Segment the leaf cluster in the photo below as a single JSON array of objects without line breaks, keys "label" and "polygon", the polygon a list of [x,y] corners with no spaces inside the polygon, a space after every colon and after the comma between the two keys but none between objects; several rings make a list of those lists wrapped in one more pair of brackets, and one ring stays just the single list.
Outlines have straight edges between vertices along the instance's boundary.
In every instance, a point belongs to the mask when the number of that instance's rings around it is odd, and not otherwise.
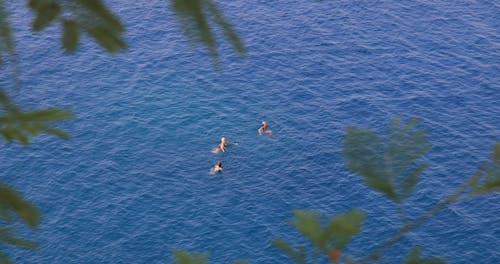
[{"label": "leaf cluster", "polygon": [[[37,208],[28,201],[24,199],[21,195],[11,188],[0,182],[0,218],[3,222],[8,224],[13,222],[17,218],[33,229],[37,228],[41,218],[41,215]],[[35,243],[16,237],[15,229],[10,228],[0,227],[0,243],[10,244],[11,245],[30,249],[34,249],[38,246]],[[0,263],[12,263],[4,253],[0,252]]]},{"label": "leaf cluster", "polygon": [[473,195],[477,195],[500,191],[500,143],[496,143],[491,156],[491,160],[488,161],[481,166],[476,173],[471,179],[469,183],[472,189]]},{"label": "leaf cluster", "polygon": [[[350,241],[354,235],[360,233],[361,229],[361,224],[366,215],[359,210],[354,209],[349,212],[330,217],[323,216],[320,212],[309,210],[294,210],[295,218],[290,222],[299,232],[311,242],[317,252],[317,249],[326,256],[333,250],[342,251]],[[292,246],[284,240],[274,240],[273,245],[280,249],[297,263],[306,263],[307,255],[307,251],[305,245],[300,245],[296,247]]]},{"label": "leaf cluster", "polygon": [[368,186],[385,195],[393,201],[397,203],[402,203],[411,193],[413,189],[418,182],[421,175],[428,167],[428,164],[422,163],[417,164],[417,161],[426,153],[431,149],[429,143],[428,145],[425,131],[415,128],[420,120],[413,118],[406,124],[402,124],[401,119],[396,118],[393,122],[389,135],[384,138],[367,129],[354,127],[348,127],[346,131],[346,137],[343,150],[347,167],[364,178],[365,182]]},{"label": "leaf cluster", "polygon": [[25,223],[33,229],[37,228],[39,221],[41,217],[39,212],[30,202],[26,200],[19,194],[15,191],[9,187],[0,182],[0,218],[5,222],[9,223],[13,221],[15,215]]},{"label": "leaf cluster", "polygon": [[52,127],[54,123],[70,119],[72,117],[72,113],[67,110],[53,108],[30,111],[24,111],[13,104],[5,92],[0,89],[0,106],[4,113],[0,117],[0,135],[8,142],[13,142],[20,143],[25,145],[30,143],[30,137],[38,135],[42,133],[53,135],[65,139],[69,139],[69,134],[59,129]]},{"label": "leaf cluster", "polygon": [[434,257],[424,258],[423,259],[422,254],[423,249],[417,246],[412,249],[409,254],[406,260],[405,259],[405,264],[445,264],[446,260],[444,258]]},{"label": "leaf cluster", "polygon": [[214,57],[218,57],[216,38],[210,23],[214,23],[219,26],[226,37],[232,46],[234,50],[241,54],[245,54],[246,52],[243,42],[238,35],[233,27],[225,17],[214,1],[210,0],[172,0],[171,5],[176,15],[178,16],[181,26],[193,42],[200,43],[206,46]]},{"label": "leaf cluster", "polygon": [[[125,30],[122,21],[100,0],[29,0],[28,6],[36,14],[32,24],[32,30],[41,31],[56,21],[60,23],[63,29],[62,44],[67,51],[75,51],[80,43],[81,33],[85,33],[92,37],[102,48],[109,52],[113,53],[127,49],[123,34]],[[206,46],[214,58],[218,57],[216,38],[212,28],[211,23],[220,27],[224,35],[238,53],[242,54],[246,52],[244,45],[234,28],[214,1],[210,0],[171,0],[171,7],[179,19],[181,26],[192,41]],[[1,23],[8,28],[9,24]]]},{"label": "leaf cluster", "polygon": [[29,0],[28,7],[36,14],[32,24],[33,31],[41,31],[56,21],[61,23],[63,30],[62,44],[65,49],[69,51],[75,51],[79,45],[80,39],[80,35],[83,31],[90,36],[103,48],[107,51],[113,53],[126,49],[127,47],[123,37],[124,27],[119,18],[111,12],[101,0]]},{"label": "leaf cluster", "polygon": [[[66,132],[50,126],[56,122],[69,119],[72,116],[70,111],[58,109],[46,109],[31,111],[23,111],[13,103],[4,91],[0,88],[0,133],[5,141],[26,144],[30,143],[30,137],[35,136],[41,133],[51,134],[67,140],[69,136]],[[11,188],[0,182],[0,223],[4,223],[9,224],[18,218],[32,229],[37,229],[41,216],[37,208]],[[15,246],[33,249],[37,247],[35,243],[16,237],[14,228],[0,227],[0,243],[9,244]],[[12,263],[4,253],[0,252],[0,263]]]},{"label": "leaf cluster", "polygon": [[4,2],[4,0],[0,0],[0,63],[1,65],[3,61],[2,57],[5,55],[13,55],[15,51],[13,39],[11,31],[8,20],[8,16],[6,8]]}]

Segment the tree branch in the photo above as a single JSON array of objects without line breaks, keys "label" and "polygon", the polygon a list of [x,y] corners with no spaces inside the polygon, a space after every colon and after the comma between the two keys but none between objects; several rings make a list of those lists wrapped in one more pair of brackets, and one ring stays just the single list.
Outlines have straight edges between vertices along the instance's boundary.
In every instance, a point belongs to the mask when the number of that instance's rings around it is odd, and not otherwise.
[{"label": "tree branch", "polygon": [[[459,199],[466,189],[470,182],[470,180],[467,180],[457,187],[454,192],[434,206],[434,207],[416,219],[411,223],[402,227],[399,231],[387,240],[376,249],[370,254],[358,260],[353,262],[359,264],[369,263],[372,261],[377,260],[383,252],[398,241],[408,233],[416,228],[433,216],[446,207]],[[475,177],[474,175],[471,179]]]}]

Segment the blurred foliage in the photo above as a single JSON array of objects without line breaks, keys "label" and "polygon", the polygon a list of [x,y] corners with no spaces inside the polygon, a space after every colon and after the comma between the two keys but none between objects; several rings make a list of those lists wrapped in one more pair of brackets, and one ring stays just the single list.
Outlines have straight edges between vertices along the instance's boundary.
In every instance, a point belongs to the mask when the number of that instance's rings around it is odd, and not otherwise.
[{"label": "blurred foliage", "polygon": [[30,143],[30,137],[38,135],[42,133],[53,135],[65,139],[69,139],[69,135],[65,132],[59,129],[52,127],[54,123],[70,119],[72,115],[71,111],[53,108],[31,111],[23,111],[13,104],[5,92],[0,89],[0,107],[3,112],[0,116],[0,135],[8,142],[13,142],[23,144],[25,145]]},{"label": "blurred foliage", "polygon": [[8,20],[8,16],[6,8],[4,2],[4,0],[0,0],[0,64],[4,63],[3,62],[3,56],[6,55],[13,55],[15,51],[13,39],[11,31]]},{"label": "blurred foliage", "polygon": [[188,253],[188,252],[176,249],[175,250],[174,248],[173,253],[175,257],[174,264],[204,264],[208,263],[208,254],[206,253],[200,253],[196,252],[192,253]]},{"label": "blurred foliage", "polygon": [[500,192],[500,142],[495,145],[492,153],[491,160],[487,162],[480,167],[477,172],[475,176],[471,179],[470,183],[474,195],[483,194],[493,192]]},{"label": "blurred foliage", "polygon": [[426,258],[422,258],[422,249],[419,247],[414,247],[410,252],[405,262],[405,264],[445,264],[446,262],[447,261],[443,258],[433,257]]},{"label": "blurred foliage", "polygon": [[217,24],[221,28],[223,33],[236,51],[241,54],[245,54],[246,52],[244,45],[233,27],[225,17],[214,1],[210,0],[172,0],[171,3],[173,10],[178,17],[181,25],[191,40],[195,42],[204,44],[210,51],[213,57],[218,57],[216,38],[211,26],[210,22]]},{"label": "blurred foliage", "polygon": [[[103,48],[107,51],[113,53],[126,49],[127,47],[123,37],[124,27],[119,18],[109,10],[101,0],[29,0],[28,6],[36,14],[32,24],[33,31],[41,31],[56,21],[60,22],[63,29],[62,44],[65,49],[71,52],[76,50],[80,41],[80,35],[83,31],[90,36]],[[214,58],[218,57],[216,37],[211,24],[217,25],[234,49],[240,54],[246,54],[244,45],[234,28],[214,1],[210,0],[171,0],[171,7],[179,19],[181,27],[192,41],[206,46]]]},{"label": "blurred foliage", "polygon": [[[125,30],[119,18],[100,0],[28,0],[28,7],[33,11],[35,16],[32,22],[32,30],[41,31],[53,24],[60,23],[62,30],[62,45],[66,51],[73,52],[79,47],[82,32],[92,37],[106,52],[113,53],[127,49],[123,34]],[[44,133],[52,135],[65,139],[69,139],[69,134],[52,126],[54,123],[66,120],[72,117],[72,112],[65,110],[52,108],[32,111],[23,111],[12,102],[5,91],[0,88],[0,134],[5,141],[28,145],[31,137]],[[180,1],[172,0],[172,8],[181,21],[181,25],[191,39],[204,45],[209,49],[213,57],[217,57],[217,47],[214,34],[209,24],[211,20],[219,26],[235,50],[241,54],[245,53],[244,45],[234,29],[214,2],[210,0],[186,0]],[[3,220],[7,223],[13,220],[12,211],[33,229],[38,225],[40,215],[34,206],[25,200],[12,189],[0,184],[0,213]],[[4,0],[0,0],[0,65],[6,55],[11,56],[15,55],[14,39],[8,19],[8,15]],[[0,232],[0,244],[4,243],[23,247],[34,248],[35,244],[15,237],[14,230],[1,227]],[[202,263],[205,259],[204,255],[196,254],[190,255],[181,251],[174,251],[179,263]],[[0,263],[10,263],[6,255],[0,252]],[[234,263],[247,263],[242,261]]]},{"label": "blurred foliage", "polygon": [[104,49],[109,52],[114,53],[127,48],[126,44],[123,37],[124,27],[120,19],[111,12],[102,1],[98,0],[29,0],[28,5],[31,10],[36,14],[32,24],[33,31],[40,31],[44,29],[55,21],[61,22],[63,30],[62,45],[68,51],[75,51],[79,45],[80,39],[80,35],[83,31],[90,36]]},{"label": "blurred foliage", "polygon": [[[177,249],[173,249],[173,253],[175,257],[173,264],[205,264],[209,263],[209,258],[207,253],[201,253],[195,252],[191,253]],[[242,260],[238,260],[231,263],[236,264],[245,264],[249,262]]]},{"label": "blurred foliage", "polygon": [[[37,229],[41,217],[40,213],[33,204],[26,200],[19,194],[11,188],[0,182],[0,218],[2,223],[10,224],[17,218],[24,222],[28,226],[32,229]],[[34,249],[38,246],[35,243],[16,237],[15,229],[10,228],[0,227],[0,244],[9,244],[15,246]],[[12,263],[4,253],[0,252],[0,263]]]},{"label": "blurred foliage", "polygon": [[282,251],[291,258],[297,263],[300,264],[304,264],[306,263],[307,253],[306,247],[304,245],[300,245],[295,248],[293,247],[285,241],[280,239],[276,239],[272,241],[273,245]]},{"label": "blurred foliage", "polygon": [[35,229],[38,227],[38,224],[41,217],[39,212],[36,207],[26,200],[19,194],[15,191],[9,187],[0,182],[0,219],[6,223],[10,223],[15,219],[14,214],[25,223],[32,228]]},{"label": "blurred foliage", "polygon": [[[398,117],[393,122],[389,134],[383,137],[368,129],[352,127],[347,128],[343,151],[348,168],[362,177],[368,186],[385,195],[400,205],[411,193],[423,172],[428,168],[427,164],[418,162],[430,148],[424,131],[416,128],[420,120],[412,119],[404,125]],[[31,26],[34,31],[42,31],[52,24],[60,23],[62,30],[61,44],[69,53],[78,49],[82,34],[87,34],[97,42],[105,51],[113,53],[125,50],[127,46],[123,36],[125,29],[120,19],[100,0],[29,0],[28,7],[36,14]],[[356,209],[344,214],[340,214],[334,217],[325,217],[320,212],[308,210],[296,210],[291,224],[306,238],[311,242],[313,249],[311,256],[315,260],[318,252],[331,261],[338,262],[342,251],[354,236],[360,233],[361,224],[365,217],[364,213]],[[218,48],[216,37],[218,30],[226,37],[234,50],[241,54],[247,53],[245,47],[234,28],[213,0],[170,0],[171,7],[178,19],[181,27],[192,42],[201,44],[208,48],[212,57],[218,59]],[[44,133],[66,139],[70,136],[63,131],[53,127],[55,123],[69,119],[72,115],[70,111],[52,108],[32,111],[23,111],[12,102],[4,90],[0,88],[0,133],[5,141],[29,145],[31,137]],[[36,244],[17,237],[14,229],[5,227],[18,219],[32,229],[37,229],[41,217],[36,207],[11,188],[0,182],[0,243],[27,248],[36,248]],[[476,173],[467,183],[472,189],[472,195],[476,195],[500,191],[500,143],[497,143],[493,151],[492,159],[481,166]],[[7,8],[4,0],[0,0],[0,65],[6,56],[15,56],[14,38],[9,23]],[[445,200],[413,223],[402,228],[400,232],[382,246],[380,252],[397,241],[407,232],[459,197],[462,189],[458,193]],[[273,244],[297,263],[307,264],[308,251],[305,245],[294,247],[284,240],[274,240]],[[173,250],[176,264],[194,264],[209,263],[208,253],[190,253],[180,250]],[[410,264],[422,263],[427,264],[445,263],[444,259],[432,257],[422,258],[422,248],[416,247],[410,253],[405,263]],[[12,263],[6,255],[0,251],[0,263]],[[357,263],[346,256],[347,263]],[[233,263],[248,263],[242,260]],[[377,250],[373,256],[379,257]]]},{"label": "blurred foliage", "polygon": [[[321,212],[309,210],[294,210],[295,218],[290,222],[300,233],[310,241],[315,249],[315,252],[319,251],[323,253],[325,257],[329,257],[332,251],[339,252],[345,248],[354,235],[358,234],[361,230],[361,223],[365,218],[365,214],[355,208],[349,212],[332,217],[323,216]],[[301,245],[296,248],[292,247],[289,243],[283,240],[274,240],[273,245],[280,249],[297,263],[306,263],[307,253],[305,246]]]},{"label": "blurred foliage", "polygon": [[384,194],[396,203],[402,203],[411,193],[413,189],[418,182],[420,176],[428,166],[427,164],[418,164],[415,162],[430,150],[430,146],[427,142],[426,134],[424,130],[415,129],[415,126],[419,123],[419,119],[411,119],[406,125],[402,124],[400,119],[396,118],[393,123],[389,134],[385,139],[370,130],[356,127],[348,127],[346,133],[346,137],[343,150],[347,167],[354,172],[362,176],[368,186]]},{"label": "blurred foliage", "polygon": [[[68,139],[69,135],[61,130],[51,127],[52,124],[71,118],[71,112],[59,109],[46,109],[31,111],[23,111],[13,103],[4,91],[0,88],[0,133],[5,141],[26,144],[30,144],[30,137],[38,135],[42,133],[54,135],[64,139]],[[19,219],[32,229],[37,229],[41,217],[40,213],[35,206],[26,200],[19,194],[11,188],[0,182],[0,217],[2,225],[11,224],[15,219]],[[36,249],[36,244],[16,237],[14,229],[10,228],[0,227],[0,244],[5,244],[32,249]],[[0,263],[12,263],[4,253],[0,252]]]}]

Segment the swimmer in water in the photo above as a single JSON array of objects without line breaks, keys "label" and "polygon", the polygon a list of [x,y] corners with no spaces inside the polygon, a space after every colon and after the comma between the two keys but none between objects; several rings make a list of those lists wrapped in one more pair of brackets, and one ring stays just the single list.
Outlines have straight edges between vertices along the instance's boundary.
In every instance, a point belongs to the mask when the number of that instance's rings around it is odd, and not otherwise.
[{"label": "swimmer in water", "polygon": [[260,128],[258,130],[259,135],[265,134],[270,135],[272,134],[272,132],[268,127],[267,122],[263,121]]},{"label": "swimmer in water", "polygon": [[210,174],[215,174],[219,172],[223,171],[223,169],[222,162],[220,161],[218,161],[215,166],[211,169]]},{"label": "swimmer in water", "polygon": [[211,151],[212,153],[216,154],[220,152],[224,152],[226,151],[226,147],[230,144],[234,144],[236,145],[239,143],[234,142],[230,142],[224,137],[222,137],[219,146],[218,146]]}]

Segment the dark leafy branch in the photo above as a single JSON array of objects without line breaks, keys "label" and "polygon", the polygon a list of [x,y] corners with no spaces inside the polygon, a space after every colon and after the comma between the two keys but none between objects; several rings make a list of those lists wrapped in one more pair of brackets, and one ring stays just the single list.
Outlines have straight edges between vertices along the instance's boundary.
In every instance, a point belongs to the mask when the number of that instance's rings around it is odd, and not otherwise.
[{"label": "dark leafy branch", "polygon": [[[0,182],[0,219],[3,223],[10,224],[16,219],[20,219],[22,221],[32,229],[36,229],[38,227],[41,217],[40,213],[33,204],[26,200],[18,193],[8,186],[7,186]],[[34,249],[38,246],[34,243],[17,237],[14,229],[10,228],[0,227],[0,243],[31,249]],[[12,263],[5,253],[0,252],[0,263]]]},{"label": "dark leafy branch", "polygon": [[500,143],[497,143],[494,148],[492,153],[491,160],[485,162],[486,166],[481,166],[475,174],[465,181],[459,186],[448,196],[437,204],[431,209],[417,218],[409,224],[404,226],[395,234],[383,243],[370,254],[367,256],[353,263],[370,263],[370,262],[378,259],[384,251],[396,243],[408,233],[416,228],[445,208],[452,204],[460,201],[464,199],[477,197],[479,195],[489,194],[500,191]]},{"label": "dark leafy branch", "polygon": [[[347,128],[344,151],[347,167],[352,171],[362,177],[368,186],[385,195],[402,208],[403,201],[411,194],[428,165],[419,161],[430,148],[424,131],[416,128],[420,121],[413,119],[403,125],[400,119],[394,119],[389,135],[382,137],[367,129],[352,127]],[[33,31],[40,31],[58,21],[63,29],[62,44],[67,51],[75,51],[80,44],[81,34],[88,34],[107,52],[113,53],[127,49],[123,36],[125,29],[120,19],[99,0],[28,0],[28,6],[36,14],[32,24]],[[314,260],[318,251],[335,263],[340,260],[341,252],[353,237],[360,232],[361,224],[365,217],[363,213],[356,210],[330,218],[325,217],[319,212],[297,210],[291,223],[304,237],[308,238],[314,249],[312,255]],[[232,26],[213,0],[171,0],[171,5],[183,28],[192,41],[200,43],[208,48],[213,57],[218,57],[216,37],[212,25],[217,25],[238,53],[245,54],[246,50],[243,43]],[[345,257],[348,263],[366,263],[379,259],[385,250],[399,241],[405,235],[451,204],[461,200],[500,191],[500,143],[495,146],[491,160],[483,164],[474,175],[461,185],[451,194],[426,213],[401,228],[396,234],[376,248],[372,253],[358,261]],[[68,111],[57,109],[47,109],[32,111],[23,111],[12,102],[4,91],[0,89],[0,133],[5,141],[24,144],[28,144],[31,137],[44,133],[54,135],[65,139],[70,136],[64,132],[52,126],[56,123],[68,119],[72,114]],[[39,223],[40,215],[34,206],[12,189],[0,182],[0,219],[8,224],[18,218],[34,230]],[[9,25],[5,2],[0,0],[0,64],[3,57],[15,55],[14,39]],[[306,263],[308,254],[306,246],[302,245],[294,247],[284,240],[274,240],[273,244],[297,263]],[[0,232],[0,242],[17,246],[31,248],[37,247],[34,243],[16,237],[14,230],[1,227]],[[174,263],[208,263],[208,255],[174,250],[175,259]],[[444,263],[443,258],[423,258],[421,249],[417,247],[411,251],[405,263]],[[0,252],[0,263],[11,263],[6,255]],[[244,260],[233,263],[246,263]]]},{"label": "dark leafy branch", "polygon": [[[31,111],[24,111],[13,103],[4,91],[0,88],[0,134],[5,141],[26,144],[30,144],[30,138],[42,133],[54,135],[67,140],[70,136],[65,132],[52,126],[54,123],[69,119],[72,115],[70,111],[58,109],[46,109]],[[32,229],[37,229],[41,217],[40,213],[33,204],[26,200],[18,193],[11,188],[0,182],[0,217],[1,223],[10,224],[18,218]],[[14,229],[10,228],[0,227],[0,244],[5,244],[32,249],[36,248],[36,244],[26,240],[17,237]],[[12,263],[4,253],[0,252],[0,263]]]},{"label": "dark leafy branch", "polygon": [[[384,138],[367,129],[351,127],[347,131],[344,147],[348,168],[363,177],[368,186],[386,195],[399,205],[411,193],[411,189],[417,184],[419,179],[416,175],[420,175],[423,167],[415,162],[431,147],[427,144],[424,131],[414,129],[418,122],[415,118],[407,124],[402,126],[400,120],[396,118],[388,137]],[[475,174],[459,186],[447,197],[438,203],[431,209],[409,223],[402,226],[400,230],[373,250],[373,252],[358,260],[345,256],[345,263],[370,263],[381,259],[382,254],[407,234],[450,205],[466,198],[472,198],[482,195],[500,191],[500,143],[497,143],[494,148],[491,159],[483,163]],[[341,252],[351,238],[360,231],[360,223],[365,217],[360,213],[351,212],[347,214],[338,216],[329,222],[327,229],[323,228],[320,213],[312,211],[295,211],[296,218],[291,222],[299,231],[302,235],[311,241],[315,252],[320,251],[333,262],[338,262],[341,257]],[[276,240],[272,243],[297,263],[307,263],[307,256],[305,246],[293,247],[288,242],[281,240]],[[405,263],[445,263],[445,259],[433,257],[423,258],[421,247],[416,247],[410,253]],[[411,184],[399,183],[396,180],[399,176],[404,181],[410,180]],[[315,254],[312,254],[313,263],[316,262]],[[324,241],[334,241],[333,245]]]},{"label": "dark leafy branch", "polygon": [[72,117],[72,113],[68,110],[56,109],[54,108],[31,111],[24,111],[14,105],[6,94],[6,93],[0,90],[0,106],[3,111],[3,115],[0,115],[0,133],[6,142],[14,142],[24,144],[29,144],[31,137],[36,136],[43,133],[53,135],[65,139],[69,139],[69,134],[59,129],[52,127],[53,124],[58,122],[67,120]]},{"label": "dark leafy branch", "polygon": [[352,171],[363,177],[368,186],[382,193],[395,202],[400,204],[408,197],[418,181],[423,172],[427,169],[428,165],[424,163],[418,164],[417,162],[423,155],[429,151],[430,146],[427,142],[425,131],[415,128],[419,122],[418,119],[412,119],[405,125],[401,124],[401,120],[398,117],[393,123],[389,136],[384,138],[367,129],[352,127],[347,127],[344,151],[347,167]]},{"label": "dark leafy branch", "polygon": [[15,51],[14,43],[10,27],[9,25],[8,16],[4,0],[0,0],[0,64],[2,64],[3,60],[3,56],[6,55],[10,56],[14,55]]},{"label": "dark leafy branch", "polygon": [[80,35],[83,31],[90,36],[103,48],[107,51],[113,53],[127,49],[123,36],[125,30],[123,25],[119,18],[114,14],[99,0],[70,0],[66,1],[58,0],[30,0],[28,4],[29,8],[36,14],[32,24],[33,31],[41,31],[56,21],[60,22],[63,29],[62,43],[64,48],[69,51],[75,51],[79,45],[80,39]]},{"label": "dark leafy branch", "polygon": [[175,259],[173,262],[175,264],[203,264],[208,263],[208,254],[206,253],[200,253],[196,252],[190,253],[180,250],[175,249],[173,252]]},{"label": "dark leafy branch", "polygon": [[[349,212],[344,214],[340,214],[333,217],[326,217],[321,212],[308,210],[294,210],[295,218],[290,222],[300,233],[310,241],[315,250],[310,254],[312,259],[316,259],[318,250],[322,253],[325,258],[335,259],[340,258],[340,252],[344,249],[351,239],[361,231],[361,224],[365,218],[365,214],[355,208]],[[307,250],[304,245],[300,245],[295,248],[287,242],[283,240],[274,240],[272,244],[282,251],[297,263],[300,264],[307,263]]]},{"label": "dark leafy branch", "polygon": [[0,182],[0,217],[4,222],[11,223],[16,217],[16,216],[33,229],[37,228],[40,220],[41,216],[38,210],[30,202],[26,200],[18,193],[11,188],[7,186]]},{"label": "dark leafy branch", "polygon": [[447,261],[443,258],[435,257],[423,258],[422,255],[422,248],[417,246],[413,248],[411,252],[409,254],[405,262],[405,264],[443,264]]},{"label": "dark leafy branch", "polygon": [[[125,50],[127,46],[123,36],[125,29],[120,19],[100,0],[28,0],[28,7],[36,14],[31,26],[34,31],[41,31],[55,23],[59,23],[63,32],[61,40],[62,46],[69,52],[76,51],[80,43],[81,35],[85,33],[94,39],[105,51],[113,53]],[[71,117],[72,113],[66,110],[51,108],[32,111],[25,111],[15,105],[4,90],[0,88],[0,135],[5,141],[29,145],[31,137],[43,134],[49,134],[65,139],[69,139],[69,134],[52,126]],[[217,57],[217,45],[208,21],[214,21],[222,30],[235,50],[241,54],[246,53],[243,43],[234,29],[214,2],[210,0],[195,1],[191,0],[179,1],[172,0],[172,7],[183,23],[180,24],[188,30],[191,37],[197,39],[211,51],[212,56]],[[40,215],[34,206],[23,198],[12,189],[0,183],[0,218],[7,223],[14,219],[12,212],[34,229],[38,224]],[[17,63],[14,38],[9,23],[7,8],[4,0],[0,0],[0,65],[6,57],[10,57]],[[35,244],[16,237],[13,229],[1,227],[0,232],[0,244],[4,243],[22,247],[35,248]],[[12,263],[6,255],[0,251],[0,263]],[[186,260],[186,256],[178,250],[177,254],[179,261]],[[191,21],[196,21],[199,30],[190,27]],[[199,261],[201,256],[195,255],[193,261]],[[18,72],[16,67],[15,79],[18,80]]]},{"label": "dark leafy branch", "polygon": [[[41,31],[55,22],[59,21],[63,30],[62,45],[69,52],[75,51],[79,46],[81,33],[85,33],[92,37],[102,48],[109,52],[114,53],[128,49],[123,36],[125,29],[120,19],[100,0],[29,0],[28,6],[36,14],[32,24],[33,31]],[[171,0],[171,6],[178,18],[182,27],[190,39],[207,47],[214,58],[218,57],[216,37],[212,28],[211,23],[218,25],[234,49],[240,54],[245,54],[246,50],[242,41],[231,24],[213,0]]]},{"label": "dark leafy branch", "polygon": [[494,148],[490,161],[485,162],[478,170],[475,177],[470,180],[470,186],[472,189],[471,196],[475,196],[489,193],[494,192],[500,192],[500,143],[497,143]]},{"label": "dark leafy branch", "polygon": [[223,33],[237,52],[244,55],[246,52],[244,45],[233,27],[225,17],[214,1],[210,0],[172,0],[171,5],[175,13],[178,17],[182,27],[190,39],[196,43],[200,43],[206,46],[214,57],[218,57],[216,38],[213,30],[210,24],[211,20],[221,28]]},{"label": "dark leafy branch", "polygon": [[305,246],[304,245],[300,245],[295,248],[289,244],[289,243],[284,240],[278,239],[272,240],[272,244],[279,249],[298,264],[305,264],[307,260],[307,250]]}]

